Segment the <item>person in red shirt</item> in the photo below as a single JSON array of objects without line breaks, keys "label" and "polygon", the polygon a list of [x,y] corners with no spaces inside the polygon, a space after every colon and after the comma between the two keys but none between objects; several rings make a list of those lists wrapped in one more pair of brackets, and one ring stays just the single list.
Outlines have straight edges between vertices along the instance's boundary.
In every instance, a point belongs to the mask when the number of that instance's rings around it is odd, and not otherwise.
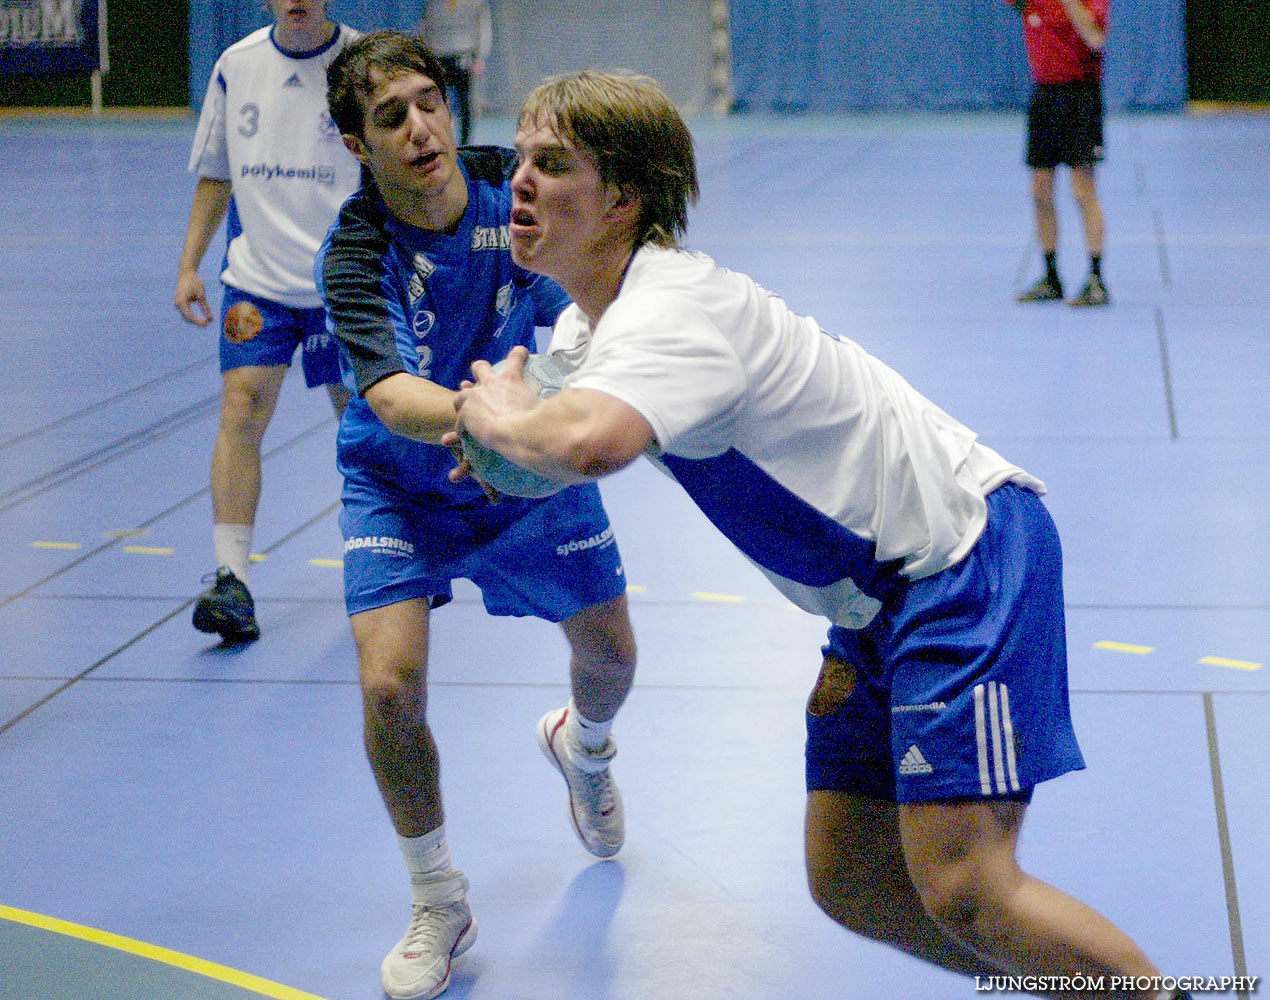
[{"label": "person in red shirt", "polygon": [[1037,233],[1045,261],[1045,275],[1017,298],[1021,302],[1061,300],[1064,294],[1056,263],[1058,231],[1054,200],[1056,168],[1061,164],[1069,166],[1073,193],[1081,215],[1090,262],[1090,274],[1082,291],[1069,302],[1073,306],[1099,306],[1111,303],[1101,270],[1105,222],[1095,182],[1095,165],[1103,159],[1102,55],[1107,31],[1109,0],[1006,0],[1021,11],[1028,62],[1035,85],[1029,107],[1026,162],[1031,171],[1031,186]]}]

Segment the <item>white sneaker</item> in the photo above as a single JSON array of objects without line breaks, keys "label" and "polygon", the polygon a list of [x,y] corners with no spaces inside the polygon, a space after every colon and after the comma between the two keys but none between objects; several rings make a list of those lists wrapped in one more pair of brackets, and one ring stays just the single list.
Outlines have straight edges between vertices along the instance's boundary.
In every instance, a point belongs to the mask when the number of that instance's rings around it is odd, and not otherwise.
[{"label": "white sneaker", "polygon": [[616,753],[616,743],[611,734],[602,748],[591,752],[566,737],[565,725],[569,709],[565,707],[547,713],[539,720],[537,734],[539,745],[545,755],[563,776],[568,787],[570,799],[570,814],[575,831],[587,850],[598,857],[611,857],[619,851],[624,842],[624,815],[621,795],[610,773],[609,764]]},{"label": "white sneaker", "polygon": [[412,904],[412,919],[404,936],[381,963],[381,979],[386,996],[395,1000],[431,1000],[445,991],[450,984],[452,958],[468,950],[476,939],[477,927],[466,900],[443,906],[431,906],[421,903]]}]

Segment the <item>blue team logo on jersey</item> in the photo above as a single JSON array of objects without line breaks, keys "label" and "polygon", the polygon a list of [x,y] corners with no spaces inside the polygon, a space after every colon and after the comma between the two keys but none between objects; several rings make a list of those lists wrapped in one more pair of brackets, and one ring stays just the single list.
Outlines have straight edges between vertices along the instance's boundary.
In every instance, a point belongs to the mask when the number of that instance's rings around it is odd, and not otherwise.
[{"label": "blue team logo on jersey", "polygon": [[329,141],[333,141],[340,138],[340,131],[329,111],[324,109],[319,116],[319,129],[323,138]]},{"label": "blue team logo on jersey", "polygon": [[424,284],[427,278],[436,270],[436,266],[421,251],[414,255],[412,262],[414,272],[409,281],[407,288],[410,302],[413,306],[424,294]]},{"label": "blue team logo on jersey", "polygon": [[496,312],[501,316],[505,318],[510,315],[512,308],[513,285],[510,281],[499,288],[496,294],[495,303]]},{"label": "blue team logo on jersey", "polygon": [[421,280],[425,280],[436,270],[436,266],[426,255],[421,252],[417,252],[414,256],[412,262],[415,274],[419,276]]},{"label": "blue team logo on jersey", "polygon": [[422,310],[414,314],[412,325],[413,331],[416,337],[421,340],[427,337],[429,333],[433,330],[436,320],[436,316],[432,311]]}]

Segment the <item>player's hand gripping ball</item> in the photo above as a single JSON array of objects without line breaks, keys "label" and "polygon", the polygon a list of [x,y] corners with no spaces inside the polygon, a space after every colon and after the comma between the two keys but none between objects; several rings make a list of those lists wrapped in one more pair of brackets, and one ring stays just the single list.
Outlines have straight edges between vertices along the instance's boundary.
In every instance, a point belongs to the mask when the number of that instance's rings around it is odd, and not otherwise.
[{"label": "player's hand gripping ball", "polygon": [[[530,498],[540,498],[554,495],[569,485],[516,465],[499,453],[480,444],[465,429],[460,434],[462,454],[476,476],[502,494]],[[525,361],[523,374],[524,384],[544,400],[562,389],[565,378],[574,368],[566,362],[550,355],[532,354]],[[504,359],[493,366],[493,372],[501,372],[507,364]]]}]

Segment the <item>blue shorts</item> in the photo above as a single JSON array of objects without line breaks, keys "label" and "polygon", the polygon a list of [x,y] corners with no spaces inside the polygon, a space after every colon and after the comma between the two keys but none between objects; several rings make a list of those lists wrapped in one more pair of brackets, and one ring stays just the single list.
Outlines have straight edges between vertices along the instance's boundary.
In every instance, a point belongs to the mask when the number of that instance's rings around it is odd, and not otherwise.
[{"label": "blue shorts", "polygon": [[220,346],[220,368],[222,372],[245,366],[289,366],[297,347],[302,349],[302,365],[307,387],[341,383],[338,341],[326,330],[325,309],[288,307],[224,284]]},{"label": "blue shorts", "polygon": [[1070,721],[1060,547],[1057,531],[1040,497],[1009,483],[988,495],[988,522],[978,543],[960,563],[935,575],[909,583],[864,630],[831,627],[821,677],[808,705],[806,765],[807,789],[837,791],[900,802],[992,798],[1028,799],[1035,784],[1085,766]]},{"label": "blue shorts", "polygon": [[596,485],[572,486],[549,498],[532,500],[508,497],[493,505],[483,498],[459,506],[422,502],[381,486],[345,480],[340,526],[344,536],[345,603],[349,615],[415,598],[427,598],[433,608],[451,600],[453,578],[470,578],[481,590],[486,609],[493,615],[538,617],[560,623],[585,608],[616,598],[627,589],[618,547]]}]

